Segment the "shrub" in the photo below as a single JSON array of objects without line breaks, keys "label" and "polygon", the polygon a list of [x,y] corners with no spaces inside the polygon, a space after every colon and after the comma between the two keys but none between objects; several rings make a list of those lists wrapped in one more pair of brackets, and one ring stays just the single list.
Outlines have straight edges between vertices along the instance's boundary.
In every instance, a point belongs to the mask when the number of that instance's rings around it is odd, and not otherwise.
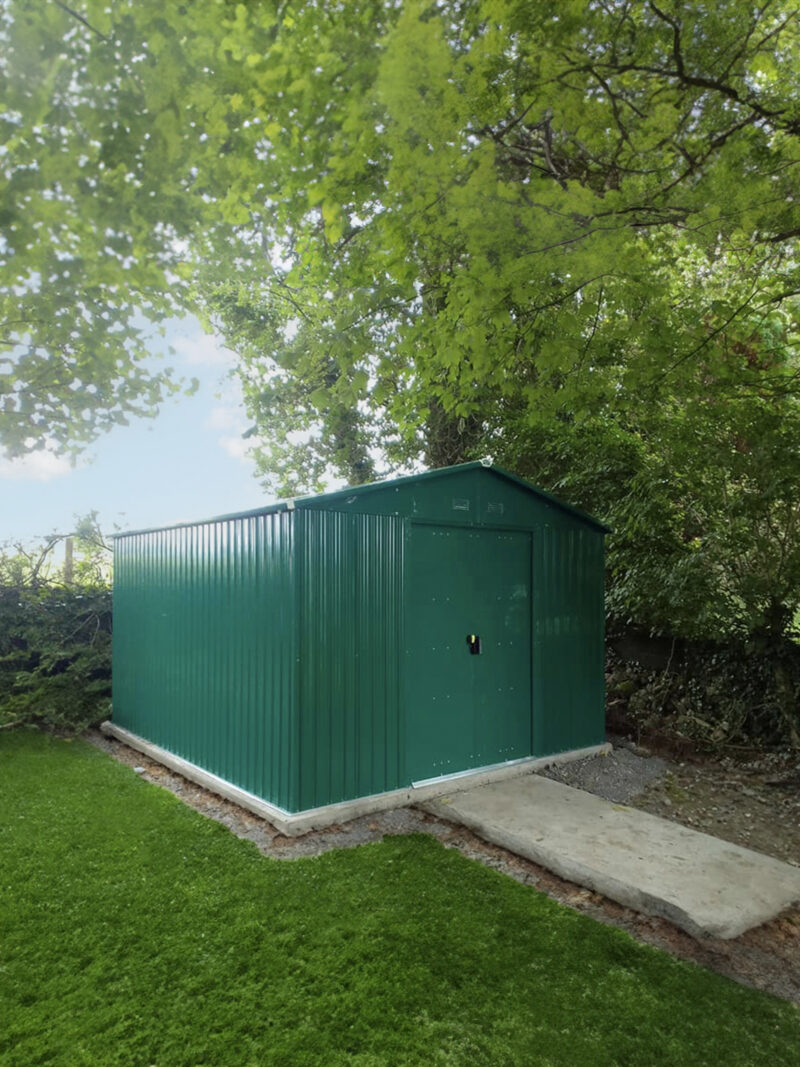
[{"label": "shrub", "polygon": [[645,738],[665,734],[671,739],[709,748],[728,745],[800,746],[800,645],[790,640],[753,636],[748,641],[734,640],[725,643],[674,641],[664,663],[648,654],[646,637],[637,636],[638,648],[616,634],[610,637],[607,660],[607,699],[609,728],[614,732],[632,732]]},{"label": "shrub", "polygon": [[111,597],[108,550],[91,517],[82,524],[74,538],[79,554],[79,563],[70,571],[53,564],[54,549],[65,538],[54,536],[34,551],[18,545],[0,552],[0,726],[21,723],[45,724],[78,731],[108,715],[111,687]]}]

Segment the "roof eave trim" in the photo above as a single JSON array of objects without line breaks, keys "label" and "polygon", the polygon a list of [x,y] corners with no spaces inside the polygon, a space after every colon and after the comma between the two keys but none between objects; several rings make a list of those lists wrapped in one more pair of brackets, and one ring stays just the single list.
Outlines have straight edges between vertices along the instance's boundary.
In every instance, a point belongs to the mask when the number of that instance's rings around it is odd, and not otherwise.
[{"label": "roof eave trim", "polygon": [[263,507],[242,512],[228,513],[196,520],[189,520],[162,526],[135,529],[116,532],[110,535],[110,539],[115,541],[127,537],[189,528],[238,519],[244,519],[293,510],[294,501],[286,499]]}]

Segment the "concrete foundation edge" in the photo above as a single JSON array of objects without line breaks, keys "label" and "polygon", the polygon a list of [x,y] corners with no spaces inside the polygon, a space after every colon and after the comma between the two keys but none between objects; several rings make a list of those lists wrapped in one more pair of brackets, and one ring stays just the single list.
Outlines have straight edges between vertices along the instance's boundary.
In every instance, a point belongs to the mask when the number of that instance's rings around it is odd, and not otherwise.
[{"label": "concrete foundation edge", "polygon": [[474,787],[523,775],[551,766],[610,752],[613,746],[605,743],[542,757],[534,757],[487,769],[478,769],[424,784],[341,802],[297,813],[288,812],[235,785],[109,721],[104,721],[99,728],[103,733],[116,739],[201,786],[266,819],[282,834],[293,837],[371,813],[417,804]]}]

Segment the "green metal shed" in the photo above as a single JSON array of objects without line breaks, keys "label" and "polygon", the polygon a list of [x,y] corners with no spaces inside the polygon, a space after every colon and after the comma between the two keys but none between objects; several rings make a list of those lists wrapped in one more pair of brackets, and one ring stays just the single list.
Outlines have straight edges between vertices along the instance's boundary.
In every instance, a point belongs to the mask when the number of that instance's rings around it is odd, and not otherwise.
[{"label": "green metal shed", "polygon": [[208,786],[262,811],[288,833],[343,817],[344,813],[397,803],[397,793],[443,792],[454,774],[518,770],[539,757],[593,750],[604,742],[604,525],[503,470],[481,461],[273,505],[192,524],[121,534],[115,538],[113,665],[113,721],[106,729]]}]

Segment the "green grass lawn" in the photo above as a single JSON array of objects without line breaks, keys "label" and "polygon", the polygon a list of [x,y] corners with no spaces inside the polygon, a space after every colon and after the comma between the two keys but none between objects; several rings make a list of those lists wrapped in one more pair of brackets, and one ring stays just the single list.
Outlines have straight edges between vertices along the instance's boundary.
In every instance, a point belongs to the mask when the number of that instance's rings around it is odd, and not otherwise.
[{"label": "green grass lawn", "polygon": [[274,861],[83,742],[65,742],[27,731],[0,735],[0,1064],[22,1065],[327,1065],[525,1065],[786,1064],[800,1064],[800,1013],[793,1007],[642,945],[422,836],[386,838],[383,843],[296,861]]}]

